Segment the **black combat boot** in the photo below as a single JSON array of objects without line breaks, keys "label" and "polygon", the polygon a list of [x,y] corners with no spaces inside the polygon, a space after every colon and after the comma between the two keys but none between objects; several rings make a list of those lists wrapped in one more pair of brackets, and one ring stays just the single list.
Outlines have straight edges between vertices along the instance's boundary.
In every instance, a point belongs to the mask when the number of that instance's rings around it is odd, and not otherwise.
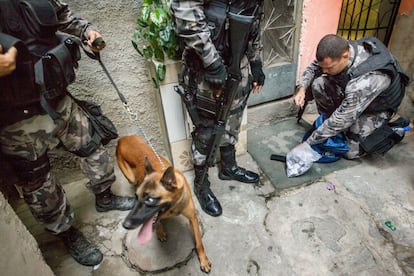
[{"label": "black combat boot", "polygon": [[66,231],[57,235],[57,236],[61,238],[63,242],[68,249],[70,255],[79,263],[86,266],[94,266],[100,264],[103,258],[103,255],[99,249],[93,244],[77,229],[73,227],[71,227]]},{"label": "black combat boot", "polygon": [[102,193],[94,195],[96,196],[96,201],[95,206],[97,211],[100,212],[104,212],[112,210],[119,210],[124,211],[132,209],[135,203],[136,199],[135,197],[121,196],[117,196],[112,193],[110,188],[109,188]]},{"label": "black combat boot", "polygon": [[210,188],[210,183],[206,175],[204,182],[200,184],[203,168],[204,167],[194,166],[195,173],[194,186],[194,192],[197,198],[202,209],[208,214],[215,217],[222,215],[222,208],[219,202],[213,193]]},{"label": "black combat boot", "polygon": [[238,166],[236,162],[235,155],[235,149],[234,145],[229,145],[224,147],[220,147],[221,159],[221,163],[220,161],[221,166],[219,174],[219,178],[223,180],[234,180],[246,183],[257,183],[259,180],[259,175],[256,173],[245,169]]}]

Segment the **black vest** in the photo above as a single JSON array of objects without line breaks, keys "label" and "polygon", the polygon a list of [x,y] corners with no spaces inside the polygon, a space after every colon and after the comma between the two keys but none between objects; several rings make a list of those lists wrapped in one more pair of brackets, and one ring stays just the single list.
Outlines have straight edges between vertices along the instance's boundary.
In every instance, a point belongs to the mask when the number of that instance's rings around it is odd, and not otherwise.
[{"label": "black vest", "polygon": [[77,66],[80,55],[78,46],[66,36],[56,34],[58,27],[58,20],[54,8],[48,0],[0,0],[0,42],[6,52],[12,46],[17,48],[16,70],[9,75],[0,78],[0,126],[9,124],[39,114],[49,113],[63,96],[67,85],[75,79],[73,67]]},{"label": "black vest", "polygon": [[405,88],[409,81],[409,77],[405,75],[400,65],[396,59],[381,41],[374,37],[367,37],[359,40],[350,42],[356,51],[358,45],[363,46],[367,51],[371,53],[370,57],[359,65],[355,67],[351,67],[347,72],[349,80],[358,77],[371,71],[380,71],[386,73],[391,78],[391,82],[390,86],[374,99],[374,100],[364,112],[373,112],[388,111],[395,113],[400,105],[405,93]]}]

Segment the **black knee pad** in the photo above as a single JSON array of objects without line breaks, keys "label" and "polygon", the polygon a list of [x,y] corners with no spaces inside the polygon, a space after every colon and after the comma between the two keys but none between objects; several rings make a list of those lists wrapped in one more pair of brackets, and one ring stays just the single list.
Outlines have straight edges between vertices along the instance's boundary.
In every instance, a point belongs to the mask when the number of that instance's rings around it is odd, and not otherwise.
[{"label": "black knee pad", "polygon": [[213,128],[211,127],[199,127],[192,133],[194,144],[197,150],[198,151],[202,154],[208,154],[210,149],[211,141],[213,134]]},{"label": "black knee pad", "polygon": [[25,183],[29,183],[33,182],[38,179],[44,177],[49,173],[50,169],[50,165],[49,160],[46,154],[44,154],[37,159],[33,161],[28,160],[21,157],[14,156],[10,155],[7,155],[7,159],[10,164],[14,170],[16,175],[18,179]]}]

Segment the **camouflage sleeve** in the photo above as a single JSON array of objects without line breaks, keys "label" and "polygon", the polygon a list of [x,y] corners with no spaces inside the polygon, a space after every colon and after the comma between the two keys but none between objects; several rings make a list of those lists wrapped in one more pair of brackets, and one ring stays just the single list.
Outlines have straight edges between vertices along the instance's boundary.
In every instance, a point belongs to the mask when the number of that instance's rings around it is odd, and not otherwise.
[{"label": "camouflage sleeve", "polygon": [[312,82],[315,78],[320,76],[322,74],[321,69],[316,60],[314,60],[305,70],[300,78],[297,83],[297,87],[302,87],[306,89],[310,86]]},{"label": "camouflage sleeve", "polygon": [[59,26],[59,30],[66,33],[76,36],[82,39],[88,39],[88,32],[92,30],[98,31],[96,27],[85,19],[78,17],[70,10],[67,4],[58,0],[49,0],[56,12],[58,18]]},{"label": "camouflage sleeve", "polygon": [[355,123],[357,119],[376,97],[390,85],[391,81],[389,77],[385,74],[377,71],[373,71],[352,80],[347,85],[345,91],[345,97],[341,104],[323,124],[319,128],[314,131],[307,141],[310,145],[322,143],[327,139],[336,135],[337,134],[346,130]]},{"label": "camouflage sleeve", "polygon": [[193,0],[189,1],[177,0],[171,0],[171,8],[172,14],[175,20],[177,33],[184,43],[184,46],[189,48],[194,49],[203,62],[203,67],[207,67],[219,58],[218,53],[210,37],[210,31],[207,25],[206,17],[204,13],[204,1],[197,1]]},{"label": "camouflage sleeve", "polygon": [[[255,61],[261,61],[261,53],[263,49],[263,46],[261,38],[261,29],[260,24],[262,19],[263,21],[263,15],[261,11],[261,17],[255,22],[251,31],[250,40],[251,38],[252,44],[251,42],[251,47],[248,47],[247,54],[246,52],[247,57],[250,62]],[[263,9],[263,6],[261,6],[261,10]],[[263,1],[262,4],[260,5],[263,5]]]},{"label": "camouflage sleeve", "polygon": [[261,61],[261,52],[263,48],[263,46],[261,42],[261,39],[260,34],[256,36],[255,40],[254,40],[252,45],[254,46],[252,48],[253,50],[251,55],[248,54],[248,57],[249,61]]}]

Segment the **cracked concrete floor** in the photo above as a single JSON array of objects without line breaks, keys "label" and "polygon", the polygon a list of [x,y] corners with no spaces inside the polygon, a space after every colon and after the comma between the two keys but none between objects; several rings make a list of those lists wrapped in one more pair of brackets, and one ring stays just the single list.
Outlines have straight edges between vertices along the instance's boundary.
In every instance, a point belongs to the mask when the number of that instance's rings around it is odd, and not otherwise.
[{"label": "cracked concrete floor", "polygon": [[[216,218],[204,214],[198,206],[206,252],[212,263],[211,275],[358,275],[414,275],[414,172],[412,168],[414,159],[414,135],[409,134],[403,141],[383,157],[368,158],[356,166],[334,172],[309,185],[301,186],[288,190],[276,191],[264,174],[259,187],[230,181],[218,181],[216,167],[210,170],[211,187],[223,206],[223,215]],[[148,247],[137,247],[134,231],[128,232],[120,226],[127,212],[97,213],[94,208],[94,197],[85,189],[86,178],[64,184],[71,203],[75,209],[75,222],[87,236],[99,245],[105,256],[100,266],[94,268],[78,265],[67,253],[60,241],[46,233],[33,219],[25,204],[18,205],[16,211],[37,240],[46,260],[56,275],[172,275],[202,275],[197,257],[193,251],[188,222],[182,217],[166,222],[166,230],[171,242],[161,243],[154,237]],[[249,154],[238,157],[239,165],[252,169],[259,169]],[[121,175],[115,188],[117,193],[129,194],[133,192]],[[384,222],[390,222],[397,228],[393,232]],[[191,183],[194,175],[190,171],[186,176]],[[334,191],[327,189],[329,183],[335,185]]]}]

